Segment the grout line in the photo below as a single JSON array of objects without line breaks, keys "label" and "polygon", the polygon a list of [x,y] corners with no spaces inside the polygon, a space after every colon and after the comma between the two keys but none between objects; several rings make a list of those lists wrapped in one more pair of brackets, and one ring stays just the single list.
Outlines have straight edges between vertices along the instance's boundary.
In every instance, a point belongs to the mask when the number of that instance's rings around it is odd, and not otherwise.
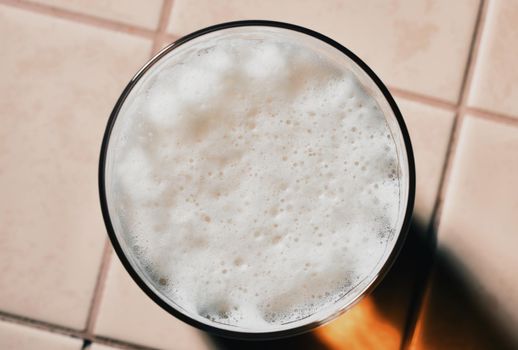
[{"label": "grout line", "polygon": [[488,4],[488,0],[481,0],[476,19],[471,42],[458,101],[458,104],[455,109],[456,113],[451,132],[436,198],[432,213],[430,226],[428,230],[428,234],[426,238],[428,246],[432,247],[430,257],[423,257],[420,264],[422,266],[421,277],[414,290],[408,315],[401,345],[401,349],[409,349],[414,335],[422,304],[429,282],[429,277],[434,264],[438,230],[444,205],[444,201],[450,178],[457,148],[459,136],[465,114],[469,110],[466,106],[467,98],[471,88],[474,71],[476,66],[479,49],[487,12]]},{"label": "grout line", "polygon": [[96,336],[89,339],[92,343],[95,343],[108,346],[115,347],[118,349],[131,350],[160,350],[157,348],[145,346],[144,346],[132,343],[114,339],[110,338]]},{"label": "grout line", "polygon": [[84,338],[84,332],[75,330],[70,328],[54,324],[48,323],[44,321],[36,320],[30,318],[9,313],[0,310],[0,320],[6,322],[31,328],[56,334],[63,335],[76,338]]},{"label": "grout line", "polygon": [[487,15],[490,0],[481,0],[479,13],[476,22],[474,37],[471,44],[470,53],[468,58],[463,81],[461,87],[461,91],[458,104],[460,109],[467,106],[467,102],[471,89],[475,70],[478,64],[478,56],[480,49],[481,41],[484,30],[483,30]]},{"label": "grout line", "polygon": [[[111,244],[108,238],[106,238],[104,248],[103,255],[95,288],[87,320],[85,332],[85,337],[88,339],[95,339],[94,330],[101,303],[108,272],[112,255]],[[172,6],[172,0],[164,0],[161,10],[159,23],[157,29],[154,33],[153,37],[153,42],[151,56],[153,56],[156,51],[157,46],[161,44],[168,22]]]},{"label": "grout line", "polygon": [[25,0],[0,0],[0,4],[6,5],[20,9],[45,15],[56,18],[63,19],[88,25],[125,33],[151,39],[156,31],[145,28],[108,19],[101,18],[53,6],[40,4]]},{"label": "grout line", "polygon": [[435,232],[438,232],[444,201],[454,162],[457,149],[459,136],[464,118],[467,112],[475,110],[467,107],[467,101],[472,85],[474,72],[477,65],[478,55],[480,48],[481,39],[484,31],[483,29],[486,21],[489,0],[482,0],[481,3],[476,25],[473,42],[472,43],[466,69],[464,81],[461,92],[458,111],[452,129],[452,134],[449,145],[439,187],[438,195],[432,218],[432,224]]},{"label": "grout line", "polygon": [[164,0],[162,5],[160,17],[159,24],[153,38],[152,52],[152,56],[157,53],[161,48],[162,43],[167,36],[166,32],[173,4],[173,0]]},{"label": "grout line", "polygon": [[465,107],[465,113],[476,117],[493,121],[501,123],[508,124],[515,126],[518,126],[518,118],[513,116],[494,112],[489,111],[479,108],[469,107]]},{"label": "grout line", "polygon": [[94,330],[102,299],[107,277],[112,255],[111,244],[108,238],[106,238],[101,262],[95,287],[94,292],[90,306],[85,331],[85,335],[89,337],[93,336]]},{"label": "grout line", "polygon": [[136,350],[157,350],[156,348],[144,346],[112,338],[95,336],[86,334],[86,332],[76,330],[66,327],[50,323],[44,321],[36,320],[26,317],[0,311],[0,321],[6,322],[55,334],[85,340],[83,341],[98,343],[100,344],[114,346],[121,349]]},{"label": "grout line", "polygon": [[518,118],[512,115],[492,111],[476,107],[469,107],[466,105],[458,106],[455,104],[444,100],[398,88],[390,85],[389,89],[393,96],[420,103],[429,106],[454,112],[457,114],[469,114],[476,117],[494,121],[496,122],[514,125],[518,125]]},{"label": "grout line", "polygon": [[403,98],[412,101],[451,111],[457,111],[457,106],[455,103],[444,100],[413,92],[403,89],[398,88],[393,86],[389,86],[389,90],[394,96]]}]

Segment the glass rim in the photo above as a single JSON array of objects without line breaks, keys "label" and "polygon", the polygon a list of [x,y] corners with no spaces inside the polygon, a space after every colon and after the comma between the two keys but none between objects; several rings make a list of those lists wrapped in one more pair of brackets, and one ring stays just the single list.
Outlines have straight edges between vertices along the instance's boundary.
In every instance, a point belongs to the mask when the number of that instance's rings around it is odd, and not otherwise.
[{"label": "glass rim", "polygon": [[[193,32],[178,39],[164,48],[146,63],[132,78],[126,86],[117,101],[109,117],[103,138],[100,153],[98,173],[99,194],[102,214],[109,238],[118,257],[133,280],[147,296],[169,314],[190,325],[215,335],[229,338],[249,340],[268,340],[288,337],[307,332],[334,319],[349,310],[365,296],[372,292],[387,274],[396,260],[404,244],[410,225],[415,199],[415,165],[412,147],[407,128],[397,104],[387,88],[369,66],[347,48],[327,36],[307,28],[289,23],[266,20],[240,20],[213,25]],[[168,303],[150,288],[132,265],[125,253],[114,230],[109,211],[106,190],[105,172],[110,138],[114,126],[120,111],[127,97],[145,73],[166,55],[181,45],[203,35],[222,30],[240,27],[265,27],[287,29],[311,36],[335,48],[352,60],[372,81],[382,94],[389,106],[397,122],[403,143],[407,160],[408,174],[408,188],[406,202],[406,208],[402,224],[393,247],[382,266],[363,290],[349,303],[323,319],[287,329],[263,332],[250,332],[230,330],[216,327],[196,320]]]}]

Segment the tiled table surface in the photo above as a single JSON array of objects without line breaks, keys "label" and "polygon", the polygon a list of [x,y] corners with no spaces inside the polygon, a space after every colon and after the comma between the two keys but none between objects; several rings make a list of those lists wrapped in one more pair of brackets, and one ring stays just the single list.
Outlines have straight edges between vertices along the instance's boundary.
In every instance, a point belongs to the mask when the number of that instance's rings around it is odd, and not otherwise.
[{"label": "tiled table surface", "polygon": [[[328,0],[324,1],[180,0],[126,1],[48,0],[28,1],[0,0],[0,113],[0,349],[81,349],[104,350],[116,348],[211,349],[265,348],[350,349],[460,349],[513,348],[518,330],[518,255],[514,251],[518,244],[518,25],[518,2],[509,0],[367,1]],[[99,147],[103,129],[112,106],[129,77],[156,51],[176,38],[198,28],[223,21],[253,18],[273,19],[301,24],[333,37],[365,59],[393,91],[407,122],[415,150],[417,170],[417,193],[414,226],[403,255],[380,288],[339,319],[307,335],[277,343],[251,344],[213,339],[165,314],[134,285],[107,244],[97,198],[96,172]],[[428,284],[424,278],[428,260],[421,257],[422,245],[432,243],[436,234],[438,248]]]}]

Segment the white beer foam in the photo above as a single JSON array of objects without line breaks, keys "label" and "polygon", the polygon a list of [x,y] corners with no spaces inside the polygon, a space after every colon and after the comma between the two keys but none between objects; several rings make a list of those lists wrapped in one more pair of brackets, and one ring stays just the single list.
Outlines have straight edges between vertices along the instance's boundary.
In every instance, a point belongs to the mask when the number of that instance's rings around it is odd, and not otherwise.
[{"label": "white beer foam", "polygon": [[384,116],[376,102],[363,88],[355,75],[323,55],[299,43],[270,35],[260,40],[230,35],[186,50],[176,50],[164,57],[161,64],[138,86],[138,95],[118,120],[124,124],[124,140],[116,150],[114,161],[115,209],[124,230],[123,234],[134,256],[158,290],[186,311],[221,323],[257,330],[271,330],[277,325],[301,319],[315,313],[350,292],[356,284],[373,275],[388,246],[392,246],[399,216],[400,185],[396,147]]}]

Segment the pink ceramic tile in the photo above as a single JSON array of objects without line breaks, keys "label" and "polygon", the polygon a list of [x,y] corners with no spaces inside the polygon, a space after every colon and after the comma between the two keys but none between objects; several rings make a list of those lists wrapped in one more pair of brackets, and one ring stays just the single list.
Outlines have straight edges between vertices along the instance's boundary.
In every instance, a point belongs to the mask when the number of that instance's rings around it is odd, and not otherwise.
[{"label": "pink ceramic tile", "polygon": [[518,125],[513,126],[468,116],[463,124],[460,135],[438,234],[439,248],[435,272],[413,341],[415,349],[458,349],[462,348],[479,349],[516,349],[518,345],[518,276],[516,272],[518,257],[516,250],[518,243],[518,160]]},{"label": "pink ceramic tile", "polygon": [[485,29],[481,40],[479,56],[473,80],[473,88],[469,96],[469,104],[476,107],[512,115],[518,118],[518,89],[516,83],[518,79],[518,66],[515,61],[518,54],[517,36],[518,38],[518,2],[502,0],[489,1]]},{"label": "pink ceramic tile", "polygon": [[414,212],[414,216],[420,223],[423,227],[427,227],[430,221],[440,181],[454,118],[454,112],[437,108],[406,100],[399,98],[398,103],[408,128],[413,147],[416,166],[416,194]]},{"label": "pink ceramic tile", "polygon": [[164,311],[142,292],[123,267],[117,257],[113,255],[95,331],[98,335],[153,347],[180,350],[198,350],[211,348],[208,343],[203,333],[175,318]]},{"label": "pink ceramic tile", "polygon": [[84,327],[98,272],[105,236],[97,196],[97,163],[102,133],[110,111],[121,90],[136,69],[146,61],[151,45],[145,40],[7,7],[0,5],[0,35],[2,39],[2,53],[0,57],[0,104],[1,108],[0,149],[0,231],[0,310],[79,329]]},{"label": "pink ceramic tile", "polygon": [[346,0],[315,1],[233,0],[217,1],[205,0],[174,0],[169,29],[172,34],[183,35],[196,29],[220,22],[243,19],[270,19],[299,24],[316,30],[330,36],[352,50],[367,61],[383,80],[392,85],[405,89],[453,101],[457,100],[474,27],[478,6],[478,0],[440,1],[411,0],[397,1],[379,1],[375,0],[361,1]]},{"label": "pink ceramic tile", "polygon": [[11,350],[80,350],[82,346],[82,340],[52,333],[33,328],[28,327],[1,321],[0,322],[0,349]]},{"label": "pink ceramic tile", "polygon": [[80,13],[115,21],[143,27],[150,29],[155,29],[158,25],[163,0],[150,0],[144,1],[136,0],[114,1],[99,1],[77,0],[33,0],[36,2]]}]

